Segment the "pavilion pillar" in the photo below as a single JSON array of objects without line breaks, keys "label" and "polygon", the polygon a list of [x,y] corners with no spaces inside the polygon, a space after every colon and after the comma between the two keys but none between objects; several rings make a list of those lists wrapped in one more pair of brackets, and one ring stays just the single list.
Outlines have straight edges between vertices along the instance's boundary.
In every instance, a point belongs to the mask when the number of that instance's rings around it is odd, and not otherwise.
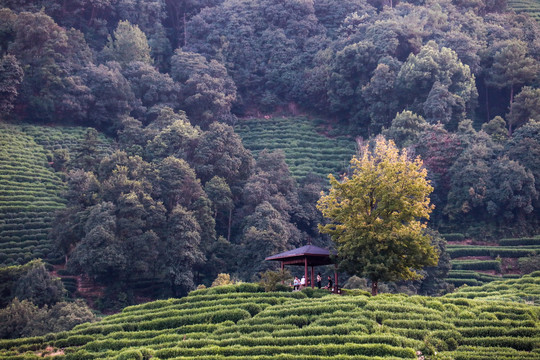
[{"label": "pavilion pillar", "polygon": [[307,258],[306,256],[304,260],[304,265],[305,275],[304,277],[306,282],[305,286],[307,286],[308,276],[308,263]]},{"label": "pavilion pillar", "polygon": [[334,293],[337,294],[339,288],[338,283],[338,278],[337,265],[335,265],[335,274],[334,289]]},{"label": "pavilion pillar", "polygon": [[314,267],[312,264],[311,269],[311,287],[314,288]]},{"label": "pavilion pillar", "polygon": [[[284,263],[283,261],[279,262],[281,263],[281,271],[283,274],[284,270]],[[281,283],[284,284],[284,278]]]}]

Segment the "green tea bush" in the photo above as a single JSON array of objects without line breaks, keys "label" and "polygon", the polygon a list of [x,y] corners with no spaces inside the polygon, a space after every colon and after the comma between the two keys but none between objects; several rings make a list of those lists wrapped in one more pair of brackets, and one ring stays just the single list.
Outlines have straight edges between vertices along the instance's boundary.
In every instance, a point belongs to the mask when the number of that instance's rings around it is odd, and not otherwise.
[{"label": "green tea bush", "polygon": [[441,234],[441,235],[445,240],[449,242],[456,241],[461,241],[465,239],[465,235],[460,233],[452,233],[448,234]]},{"label": "green tea bush", "polygon": [[452,263],[452,269],[459,270],[494,270],[498,272],[502,270],[501,266],[501,262],[496,260],[452,260],[451,265]]},{"label": "green tea bush", "polygon": [[485,337],[465,338],[461,341],[463,345],[479,346],[488,347],[507,347],[517,349],[515,350],[531,351],[536,348],[540,347],[540,340],[538,339],[522,338],[501,336],[499,337]]},{"label": "green tea bush", "polygon": [[62,348],[64,347],[68,347],[79,346],[83,345],[94,340],[94,337],[89,335],[75,335],[69,337],[65,339],[62,339],[55,341],[54,346]]},{"label": "green tea bush", "polygon": [[509,238],[501,239],[498,241],[499,245],[504,246],[524,246],[529,245],[540,246],[540,237],[529,237],[525,238]]},{"label": "green tea bush", "polygon": [[215,312],[211,317],[211,323],[221,323],[225,321],[232,321],[235,323],[240,320],[250,318],[251,316],[249,312],[245,310],[239,309],[234,309],[230,310],[223,310]]}]

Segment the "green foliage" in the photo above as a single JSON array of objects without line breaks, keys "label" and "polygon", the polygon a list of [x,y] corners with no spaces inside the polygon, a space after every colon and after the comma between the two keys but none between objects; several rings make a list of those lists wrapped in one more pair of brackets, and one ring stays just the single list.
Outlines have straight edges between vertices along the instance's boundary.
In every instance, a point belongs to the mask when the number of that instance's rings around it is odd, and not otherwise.
[{"label": "green foliage", "polygon": [[11,55],[6,55],[0,59],[0,100],[0,116],[5,117],[13,108],[13,104],[18,95],[18,88],[22,81],[23,77],[23,71],[15,57]]},{"label": "green foliage", "polygon": [[18,278],[13,287],[13,292],[12,296],[21,300],[27,300],[40,307],[47,305],[52,306],[63,299],[65,290],[63,285],[59,278],[52,278],[41,261],[37,261],[32,264],[28,264],[28,270]]},{"label": "green foliage", "polygon": [[109,36],[107,45],[103,50],[101,56],[106,60],[111,60],[116,61],[123,65],[125,65],[131,62],[141,62],[151,64],[152,60],[150,54],[150,50],[145,33],[141,31],[137,25],[132,25],[129,21],[120,21],[113,33],[112,37]]},{"label": "green foliage", "polygon": [[533,256],[523,257],[518,260],[518,264],[519,268],[522,273],[527,274],[537,271],[540,271],[540,255],[535,255]]},{"label": "green foliage", "polygon": [[[474,349],[482,349],[480,353],[489,353],[491,358],[504,359],[512,353],[515,358],[534,359],[538,348],[537,312],[534,306],[506,301],[489,301],[460,299],[449,295],[436,299],[418,296],[410,297],[399,295],[342,297],[331,295],[309,298],[301,292],[239,292],[241,284],[228,287],[218,287],[195,291],[185,298],[156,301],[126,308],[120,313],[105,317],[98,323],[87,323],[76,326],[73,330],[39,337],[0,341],[0,359],[7,359],[30,350],[40,354],[46,347],[56,348],[63,347],[66,358],[114,358],[187,357],[224,358],[239,359],[247,357],[264,360],[276,359],[347,359],[416,358],[417,350],[432,357],[435,353],[454,358]],[[218,293],[212,291],[228,288],[228,292]],[[255,284],[247,284],[260,290],[265,290]]]},{"label": "green foliage", "polygon": [[461,241],[465,239],[465,238],[464,234],[458,233],[452,233],[450,234],[442,234],[441,236],[447,241],[453,242],[454,241]]},{"label": "green foliage", "polygon": [[319,227],[321,232],[330,234],[337,247],[341,267],[349,272],[372,280],[372,294],[377,295],[377,282],[404,279],[413,279],[421,277],[416,271],[425,266],[436,265],[439,256],[430,243],[430,238],[422,232],[425,226],[421,219],[429,217],[432,208],[428,196],[433,189],[425,178],[426,172],[419,158],[413,161],[408,160],[406,150],[400,154],[393,142],[378,138],[372,152],[367,145],[362,150],[362,158],[354,157],[351,161],[353,172],[350,178],[346,177],[340,182],[330,175],[331,188],[328,195],[323,195],[318,203],[318,207],[330,223]]},{"label": "green foliage", "polygon": [[452,269],[459,270],[494,270],[500,273],[501,269],[501,262],[496,260],[452,260]]},{"label": "green foliage", "polygon": [[264,287],[265,291],[269,292],[270,291],[278,291],[278,286],[282,283],[287,283],[291,281],[292,277],[291,273],[286,269],[277,271],[268,270],[261,274],[261,278],[260,285]]},{"label": "green foliage", "polygon": [[84,302],[79,300],[73,303],[59,302],[49,307],[45,306],[40,309],[31,302],[27,300],[20,301],[16,297],[8,306],[0,310],[0,338],[13,338],[34,336],[38,336],[53,332],[67,331],[82,323],[96,320],[95,316]]},{"label": "green foliage", "polygon": [[411,54],[400,70],[397,78],[398,90],[405,99],[406,103],[412,107],[416,113],[424,114],[430,122],[452,123],[456,124],[463,118],[466,113],[470,113],[474,107],[478,96],[474,81],[474,77],[471,73],[469,66],[463,64],[459,59],[457,53],[448,48],[438,46],[435,42],[430,41],[415,55]]}]

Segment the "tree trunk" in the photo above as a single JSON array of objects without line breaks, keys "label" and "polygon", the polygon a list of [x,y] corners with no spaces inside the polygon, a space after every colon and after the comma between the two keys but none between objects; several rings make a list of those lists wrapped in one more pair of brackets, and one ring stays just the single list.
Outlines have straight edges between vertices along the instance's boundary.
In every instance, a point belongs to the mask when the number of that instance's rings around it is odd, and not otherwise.
[{"label": "tree trunk", "polygon": [[92,25],[93,22],[96,15],[96,7],[94,6],[92,6],[92,9],[90,18],[88,24],[89,26]]},{"label": "tree trunk", "polygon": [[232,218],[232,214],[233,210],[232,207],[229,211],[228,229],[228,233],[227,238],[228,242],[230,242],[231,230]]},{"label": "tree trunk", "polygon": [[487,85],[485,81],[484,80],[485,92],[485,97],[486,97],[485,101],[486,111],[486,115],[487,117],[486,122],[489,122],[490,120],[489,103],[489,93]]},{"label": "tree trunk", "polygon": [[513,84],[511,84],[510,95],[510,101],[508,121],[508,136],[511,137],[512,135],[512,109],[513,105],[514,89]]},{"label": "tree trunk", "polygon": [[378,281],[376,280],[372,280],[372,287],[371,292],[372,296],[376,296],[378,293]]},{"label": "tree trunk", "polygon": [[184,40],[184,48],[187,44],[187,38],[186,21],[186,14],[184,11],[183,18],[183,24]]}]

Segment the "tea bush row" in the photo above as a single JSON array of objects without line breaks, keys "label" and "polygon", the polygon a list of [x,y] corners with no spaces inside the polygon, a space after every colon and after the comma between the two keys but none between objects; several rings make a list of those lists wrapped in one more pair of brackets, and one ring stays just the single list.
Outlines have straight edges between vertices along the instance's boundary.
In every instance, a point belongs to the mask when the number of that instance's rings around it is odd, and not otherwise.
[{"label": "tea bush row", "polygon": [[469,256],[487,256],[494,257],[498,256],[503,257],[509,257],[513,258],[530,256],[540,252],[540,248],[536,249],[525,249],[517,247],[504,247],[496,246],[490,247],[486,246],[482,247],[478,246],[470,246],[452,247],[450,244],[447,248],[448,253],[452,259]]},{"label": "tea bush row", "polygon": [[197,349],[189,348],[182,348],[178,347],[156,351],[156,356],[160,358],[168,358],[182,356],[204,356],[213,355],[236,356],[258,356],[263,355],[272,356],[276,354],[306,355],[325,356],[345,355],[384,356],[391,356],[415,359],[416,355],[414,349],[397,347],[381,344],[355,344],[333,345],[328,344],[326,345],[305,345],[285,346],[276,348],[272,346],[234,347],[229,348],[225,347],[213,347]]},{"label": "tea bush row", "polygon": [[511,238],[501,239],[498,241],[499,245],[504,246],[518,246],[535,245],[540,247],[540,237],[536,236],[538,237],[515,238]]},{"label": "tea bush row", "polygon": [[502,269],[501,262],[496,260],[451,260],[452,269],[459,270],[494,270],[500,273]]}]

